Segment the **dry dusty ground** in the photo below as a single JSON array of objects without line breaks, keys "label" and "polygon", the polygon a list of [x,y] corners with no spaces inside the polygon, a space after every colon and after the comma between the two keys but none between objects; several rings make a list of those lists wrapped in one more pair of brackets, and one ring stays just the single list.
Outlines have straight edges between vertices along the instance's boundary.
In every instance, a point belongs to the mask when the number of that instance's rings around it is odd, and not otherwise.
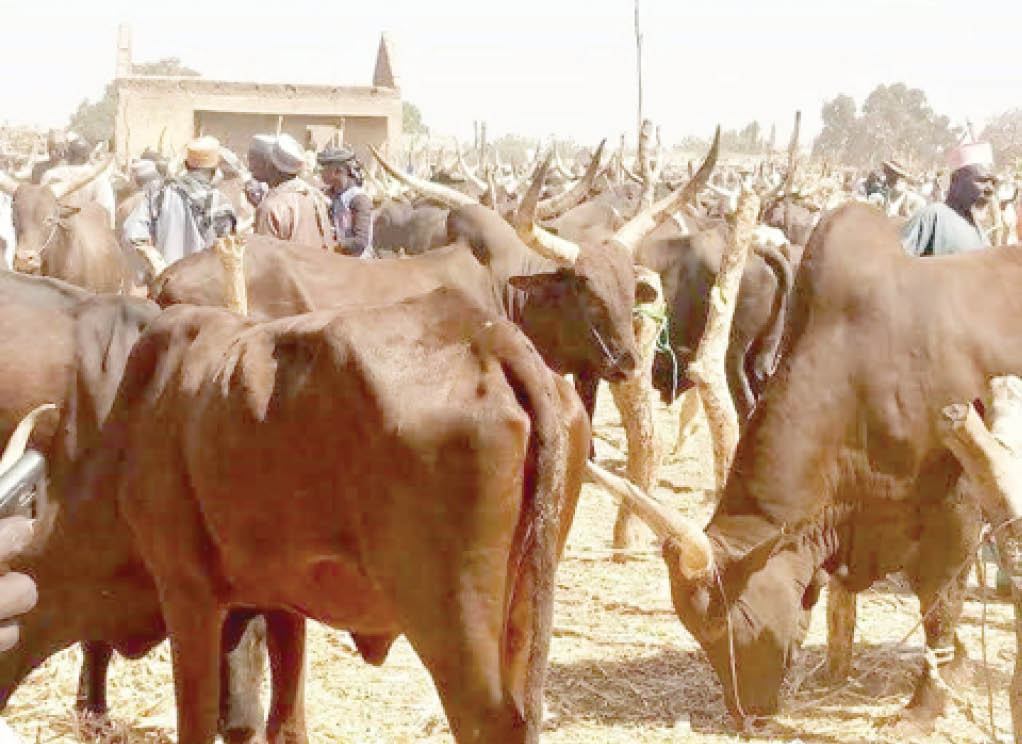
[{"label": "dry dusty ground", "polygon": [[[665,566],[651,544],[626,565],[612,564],[606,556],[615,509],[608,496],[586,486],[559,575],[548,689],[546,744],[662,742],[737,742],[743,740],[728,731],[719,685],[700,650],[675,617],[670,604]],[[825,654],[822,602],[815,613],[804,656],[793,672],[785,711],[754,737],[753,741],[853,742],[897,740],[885,734],[880,722],[906,702],[922,658],[917,601],[890,583],[860,596],[853,674],[845,685],[829,686],[817,672]],[[310,671],[307,688],[311,741],[364,744],[379,742],[453,742],[429,678],[406,642],[399,640],[383,668],[368,667],[349,651],[346,634],[310,624]],[[1010,606],[991,600],[985,625],[988,671],[975,661],[973,683],[957,688],[962,697],[926,742],[989,742],[987,678],[993,687],[994,719],[1002,741],[1011,739],[1006,689],[1015,655]],[[173,741],[175,733],[168,647],[165,643],[141,662],[116,661],[111,674],[111,703],[116,726],[107,739],[132,743]],[[26,742],[69,742],[77,739],[72,709],[79,654],[74,648],[50,659],[16,692],[5,717]],[[703,494],[711,471],[704,427],[678,458],[664,465],[658,496],[703,519],[710,513]],[[597,419],[597,452],[604,465],[620,469],[623,433],[609,395],[603,392]],[[973,659],[980,659],[983,604],[975,587],[971,592],[960,631]],[[660,408],[662,431],[672,434],[675,423],[670,411]],[[699,490],[674,490],[683,483]]]}]

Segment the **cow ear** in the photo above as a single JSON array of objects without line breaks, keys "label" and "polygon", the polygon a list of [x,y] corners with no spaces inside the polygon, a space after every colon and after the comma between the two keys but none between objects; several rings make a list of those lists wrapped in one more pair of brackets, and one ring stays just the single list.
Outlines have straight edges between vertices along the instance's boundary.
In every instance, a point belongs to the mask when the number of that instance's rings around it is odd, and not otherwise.
[{"label": "cow ear", "polygon": [[655,286],[645,279],[637,276],[635,288],[635,296],[637,304],[647,304],[656,301],[658,297],[658,292]]}]

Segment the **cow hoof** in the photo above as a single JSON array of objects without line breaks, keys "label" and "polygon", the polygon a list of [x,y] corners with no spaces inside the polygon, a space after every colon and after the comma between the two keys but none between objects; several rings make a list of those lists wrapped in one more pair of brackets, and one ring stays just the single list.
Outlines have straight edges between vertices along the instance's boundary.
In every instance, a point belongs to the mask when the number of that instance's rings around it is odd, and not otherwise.
[{"label": "cow hoof", "polygon": [[264,732],[260,731],[256,731],[249,727],[239,727],[220,732],[224,744],[267,744],[267,739]]},{"label": "cow hoof", "polygon": [[106,712],[96,712],[83,708],[75,709],[74,721],[76,738],[83,741],[99,740],[109,738],[113,731],[114,727]]}]

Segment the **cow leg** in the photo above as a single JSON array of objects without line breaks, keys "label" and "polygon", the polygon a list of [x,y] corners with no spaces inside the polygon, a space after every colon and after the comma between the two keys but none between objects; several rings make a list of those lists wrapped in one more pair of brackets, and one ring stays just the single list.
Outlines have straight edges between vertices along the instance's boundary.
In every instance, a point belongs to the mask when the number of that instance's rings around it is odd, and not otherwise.
[{"label": "cow leg", "polygon": [[275,611],[266,613],[267,639],[272,679],[272,690],[269,716],[267,722],[267,744],[307,744],[304,708],[305,646],[305,619],[299,615],[284,611]]},{"label": "cow leg", "polygon": [[260,698],[266,655],[266,625],[263,616],[247,612],[232,611],[223,626],[221,645],[223,652],[220,664],[220,715],[218,730],[226,744],[243,744],[262,734],[265,720]]},{"label": "cow leg", "polygon": [[83,656],[75,707],[76,712],[86,725],[91,726],[101,725],[108,715],[107,695],[107,674],[114,649],[110,644],[100,641],[83,641],[81,645]]}]

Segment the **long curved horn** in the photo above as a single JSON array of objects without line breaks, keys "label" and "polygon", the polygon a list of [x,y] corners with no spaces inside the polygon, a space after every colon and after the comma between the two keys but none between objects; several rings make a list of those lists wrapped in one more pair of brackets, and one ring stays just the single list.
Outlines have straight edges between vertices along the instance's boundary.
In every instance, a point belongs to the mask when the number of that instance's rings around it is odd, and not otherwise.
[{"label": "long curved horn", "polygon": [[457,164],[461,173],[475,188],[481,192],[485,192],[487,188],[487,184],[476,176],[467,165],[464,160],[460,145],[456,147],[457,159]]},{"label": "long curved horn", "polygon": [[449,188],[440,184],[433,183],[404,173],[387,162],[374,146],[369,145],[369,150],[387,173],[400,182],[429,198],[449,208],[454,208],[478,204],[477,200],[454,189]]},{"label": "long curved horn", "polygon": [[27,444],[37,420],[42,413],[50,410],[54,410],[58,407],[52,403],[47,403],[39,406],[26,415],[19,423],[12,434],[0,458],[0,476],[8,470],[21,458],[27,448]]},{"label": "long curved horn", "polygon": [[50,188],[58,200],[62,199],[82,188],[97,178],[113,165],[114,160],[113,156],[109,156],[92,167],[89,167],[80,177],[73,181],[61,182],[50,184]]},{"label": "long curved horn", "polygon": [[663,199],[638,214],[618,230],[611,240],[621,245],[630,252],[634,253],[640,241],[660,223],[684,204],[693,200],[705,186],[714,167],[719,153],[720,128],[718,124],[711,147],[704,161],[690,181]]},{"label": "long curved horn", "polygon": [[588,460],[585,469],[586,478],[607,490],[631,509],[662,540],[674,539],[679,549],[681,573],[688,579],[694,580],[708,576],[714,570],[714,557],[711,544],[705,532],[691,521],[660,503],[628,480],[613,474]]},{"label": "long curved horn", "polygon": [[1,169],[0,171],[0,190],[12,197],[19,186],[20,182]]},{"label": "long curved horn", "polygon": [[546,258],[564,264],[573,265],[577,260],[580,250],[578,245],[546,231],[535,223],[535,217],[539,194],[551,162],[552,154],[550,152],[537,169],[532,183],[513,219],[513,225],[520,239],[529,247]]},{"label": "long curved horn", "polygon": [[560,195],[538,202],[536,211],[537,217],[541,219],[550,219],[572,208],[582,201],[591,189],[601,163],[603,150],[607,139],[603,139],[599,145],[583,177],[579,180],[569,189]]}]

